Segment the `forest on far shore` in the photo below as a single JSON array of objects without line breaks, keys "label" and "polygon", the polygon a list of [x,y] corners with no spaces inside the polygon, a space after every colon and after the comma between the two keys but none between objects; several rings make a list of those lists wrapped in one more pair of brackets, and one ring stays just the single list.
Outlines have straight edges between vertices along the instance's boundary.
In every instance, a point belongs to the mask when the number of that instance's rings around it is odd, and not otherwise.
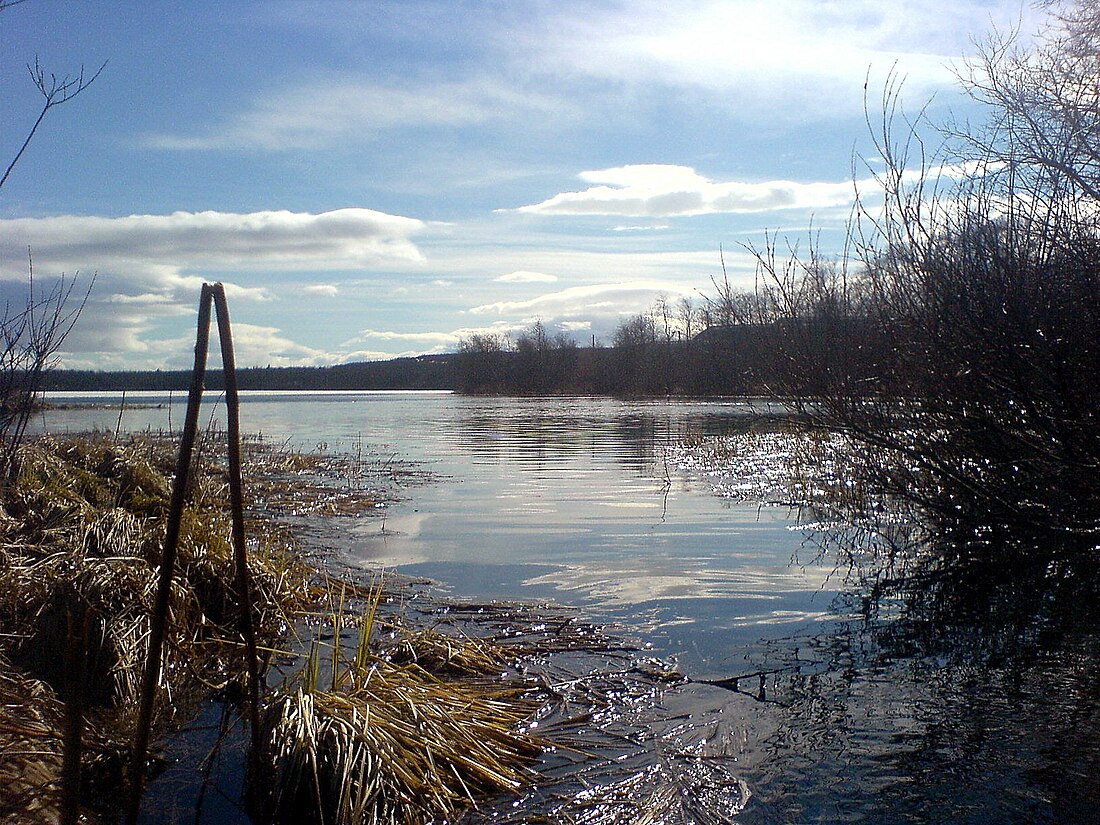
[{"label": "forest on far shore", "polygon": [[[497,336],[464,340],[458,353],[419,356],[319,367],[253,367],[238,370],[239,385],[243,390],[422,390],[445,389],[468,394],[533,395],[697,396],[765,394],[778,366],[775,362],[778,327],[767,324],[731,324],[709,327],[687,339],[682,332],[662,334],[649,313],[625,319],[612,346],[581,346],[566,336],[548,337],[539,321],[512,340]],[[43,376],[43,389],[52,392],[113,391],[187,392],[191,377],[190,370],[106,371],[52,369]],[[222,388],[222,372],[213,369],[207,372],[206,387],[215,391]]]},{"label": "forest on far shore", "polygon": [[[454,355],[434,355],[372,362],[363,362],[321,367],[263,367],[237,368],[239,387],[245,390],[339,390],[454,389]],[[191,370],[103,371],[54,369],[45,374],[42,381],[42,389],[49,392],[116,391],[140,391],[187,392],[191,381]],[[205,387],[216,391],[224,388],[221,369],[211,369],[206,372]]]}]

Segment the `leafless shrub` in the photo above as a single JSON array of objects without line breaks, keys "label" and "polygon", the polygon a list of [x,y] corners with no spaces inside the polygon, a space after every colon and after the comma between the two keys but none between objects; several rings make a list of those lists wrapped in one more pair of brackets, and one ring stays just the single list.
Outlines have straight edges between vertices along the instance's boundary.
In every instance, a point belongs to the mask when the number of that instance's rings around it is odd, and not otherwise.
[{"label": "leafless shrub", "polygon": [[34,274],[33,260],[29,260],[25,303],[17,306],[7,305],[0,321],[0,477],[10,480],[18,471],[16,458],[46,372],[53,364],[57,354],[82,313],[94,282],[92,278],[83,292],[76,292],[78,278],[62,276],[44,289],[37,284]]},{"label": "leafless shrub", "polygon": [[[1094,136],[1100,134],[1100,90],[1093,81],[1100,54],[1086,28],[1100,16],[1082,3],[1068,8],[1063,31],[1053,31],[1035,52],[1020,52],[1007,40],[992,40],[964,80],[966,91],[990,109],[989,124],[979,129],[947,128],[943,150],[928,152],[916,127],[899,114],[899,83],[888,82],[876,118],[868,118],[881,160],[876,176],[884,199],[861,199],[851,225],[849,252],[838,261],[823,260],[816,252],[782,255],[773,239],[757,255],[765,297],[774,315],[781,362],[776,389],[798,406],[812,425],[834,432],[846,441],[851,470],[872,500],[887,500],[936,529],[922,532],[916,568],[906,556],[906,573],[971,582],[1032,569],[1040,578],[1080,563],[1093,570],[1100,533],[1100,344],[1100,208],[1100,164]],[[886,558],[892,566],[900,559],[892,547]]]}]

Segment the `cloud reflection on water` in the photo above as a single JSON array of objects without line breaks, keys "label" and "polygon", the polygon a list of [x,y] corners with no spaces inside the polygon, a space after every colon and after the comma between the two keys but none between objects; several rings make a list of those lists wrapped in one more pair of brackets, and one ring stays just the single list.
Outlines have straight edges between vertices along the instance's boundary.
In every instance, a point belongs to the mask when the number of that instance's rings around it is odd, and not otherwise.
[{"label": "cloud reflection on water", "polygon": [[[730,570],[699,565],[714,560],[673,558],[657,560],[649,557],[593,561],[587,563],[562,565],[522,581],[525,586],[550,586],[569,593],[583,593],[586,597],[608,605],[625,606],[672,600],[691,601],[715,599],[727,600],[732,604],[747,602],[784,602],[793,594],[811,594],[828,588],[828,570],[824,568],[758,568],[739,566]],[[782,610],[760,614],[757,622],[774,621],[779,615],[795,616],[799,611]],[[808,620],[824,615],[819,609],[801,614]],[[745,616],[744,621],[752,622],[751,617]]]}]

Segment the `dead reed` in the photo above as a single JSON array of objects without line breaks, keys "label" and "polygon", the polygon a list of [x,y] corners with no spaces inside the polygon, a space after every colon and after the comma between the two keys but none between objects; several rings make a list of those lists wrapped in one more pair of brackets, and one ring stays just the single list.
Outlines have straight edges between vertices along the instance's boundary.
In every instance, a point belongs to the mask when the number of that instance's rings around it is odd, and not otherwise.
[{"label": "dead reed", "polygon": [[[84,762],[87,771],[116,765],[127,750],[149,633],[149,620],[168,505],[172,444],[148,438],[117,440],[105,436],[44,438],[21,449],[18,481],[5,490],[0,513],[0,639],[0,655],[11,661],[6,691],[23,698],[19,704],[4,703],[0,726],[11,732],[22,718],[41,719],[39,747],[0,749],[0,774],[43,775],[38,805],[44,811],[53,810],[60,790],[53,729],[62,724],[52,709],[79,680],[92,748]],[[195,474],[190,493],[190,508],[181,528],[179,571],[170,598],[173,641],[166,653],[162,682],[170,699],[157,706],[157,730],[164,730],[177,710],[187,711],[189,698],[240,679],[240,644],[236,624],[232,549],[220,469],[209,468]],[[280,638],[296,613],[312,601],[317,590],[310,569],[294,558],[278,532],[259,533],[254,561],[255,617],[266,639]],[[62,655],[79,635],[74,660]],[[85,676],[75,680],[74,661]],[[40,821],[57,821],[45,812]],[[41,757],[33,767],[23,763]]]},{"label": "dead reed", "polygon": [[[507,645],[454,632],[408,628],[392,612],[376,617],[384,587],[342,584],[296,557],[289,532],[253,499],[249,526],[253,613],[261,649],[276,650],[311,625],[339,641],[317,652],[261,701],[265,796],[254,809],[274,821],[336,822],[422,822],[447,817],[487,796],[518,790],[543,745],[523,729],[540,704],[525,680],[500,678],[516,655]],[[27,823],[60,821],[67,690],[74,672],[63,651],[79,649],[83,679],[81,787],[105,789],[97,799],[85,792],[79,801],[82,819],[116,818],[125,765],[129,759],[169,502],[174,443],[151,435],[124,438],[98,435],[68,438],[46,437],[23,447],[20,478],[0,503],[0,672],[0,781],[7,788],[0,814]],[[240,697],[245,686],[225,468],[206,462],[192,474],[169,605],[172,633],[165,651],[152,740],[186,720],[192,709],[214,692]],[[311,459],[252,443],[246,453],[246,473],[266,492],[307,477]],[[308,505],[306,491],[326,489],[305,479],[292,496]],[[362,496],[362,507],[373,509],[376,496]]]},{"label": "dead reed", "polygon": [[55,822],[59,820],[60,780],[62,765],[62,707],[51,689],[40,681],[24,676],[12,668],[10,662],[0,658],[0,780],[4,792],[0,796],[0,822],[16,822],[20,816],[27,822]]},{"label": "dead reed", "polygon": [[530,682],[511,672],[503,649],[488,641],[422,628],[414,631],[378,612],[387,590],[380,581],[365,590],[333,593],[333,611],[313,625],[316,635],[302,666],[266,702],[262,721],[263,745],[260,780],[252,782],[254,814],[260,821],[331,823],[423,823],[446,820],[483,798],[517,792],[532,776],[530,768],[545,744],[526,730],[526,723],[540,707]]}]

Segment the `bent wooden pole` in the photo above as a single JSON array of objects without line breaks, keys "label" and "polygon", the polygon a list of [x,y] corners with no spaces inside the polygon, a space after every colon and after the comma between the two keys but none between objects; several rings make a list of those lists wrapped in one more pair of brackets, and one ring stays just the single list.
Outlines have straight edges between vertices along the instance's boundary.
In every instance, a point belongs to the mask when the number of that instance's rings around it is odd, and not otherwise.
[{"label": "bent wooden pole", "polygon": [[258,778],[259,740],[260,731],[259,716],[259,662],[253,622],[250,575],[247,560],[241,463],[239,414],[240,407],[230,320],[223,284],[219,282],[213,286],[213,298],[216,311],[222,360],[227,417],[228,462],[230,479],[232,530],[237,592],[239,602],[241,631],[244,638],[248,673],[249,713],[252,746],[250,760],[254,779]]},{"label": "bent wooden pole", "polygon": [[160,677],[163,648],[166,634],[171,587],[193,450],[197,431],[208,350],[211,307],[214,289],[210,284],[203,284],[200,297],[194,363],[184,427],[177,459],[165,539],[160,566],[155,604],[150,621],[149,645],[140,699],[140,706],[131,764],[130,791],[127,819],[133,825],[138,819],[157,686]]},{"label": "bent wooden pole", "polygon": [[61,791],[59,825],[77,825],[80,819],[79,809],[83,742],[85,686],[88,652],[87,642],[91,628],[92,609],[74,589],[67,615],[67,628],[65,650],[65,670],[71,676],[63,692],[64,698],[63,757],[61,777]]}]

